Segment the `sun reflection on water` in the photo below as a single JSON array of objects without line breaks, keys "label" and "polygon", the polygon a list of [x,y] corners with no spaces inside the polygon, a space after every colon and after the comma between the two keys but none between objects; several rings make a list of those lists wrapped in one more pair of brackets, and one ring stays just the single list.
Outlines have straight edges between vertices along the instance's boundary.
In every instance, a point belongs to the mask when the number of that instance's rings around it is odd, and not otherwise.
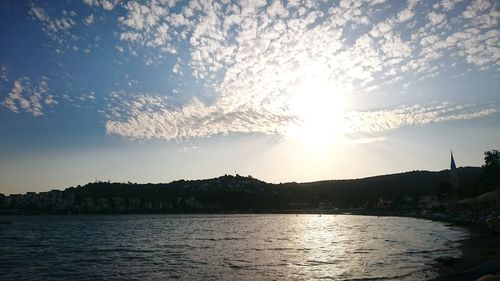
[{"label": "sun reflection on water", "polygon": [[338,280],[366,279],[401,280],[426,280],[434,277],[429,272],[429,265],[435,257],[459,255],[452,245],[464,233],[436,222],[405,218],[385,217],[317,215],[160,215],[156,216],[110,216],[16,217],[17,223],[0,234],[0,264],[6,266],[7,279],[18,280],[42,279],[57,280],[71,272],[73,279],[90,279],[108,280],[120,276],[140,280],[168,280],[172,279],[193,280],[310,280],[315,279]]}]

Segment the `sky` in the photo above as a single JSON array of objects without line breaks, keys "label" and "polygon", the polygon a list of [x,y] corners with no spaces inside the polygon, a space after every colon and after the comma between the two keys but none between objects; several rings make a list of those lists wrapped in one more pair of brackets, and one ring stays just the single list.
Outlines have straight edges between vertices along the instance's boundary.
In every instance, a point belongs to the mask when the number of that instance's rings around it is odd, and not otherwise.
[{"label": "sky", "polygon": [[0,1],[0,193],[9,194],[65,188],[99,180],[142,183],[217,177],[226,174],[249,175],[273,183],[355,178],[416,170],[442,170],[448,168],[452,149],[458,166],[481,166],[484,151],[500,148],[500,54],[499,3],[494,0],[323,1],[301,0],[244,0],[240,1],[174,0],[123,1],[115,0]]}]

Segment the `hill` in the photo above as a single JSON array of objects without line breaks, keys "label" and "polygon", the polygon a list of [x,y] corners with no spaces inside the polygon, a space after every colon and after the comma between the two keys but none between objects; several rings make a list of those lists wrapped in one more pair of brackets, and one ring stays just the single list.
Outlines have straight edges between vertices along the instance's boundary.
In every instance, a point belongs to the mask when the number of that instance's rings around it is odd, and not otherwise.
[{"label": "hill", "polygon": [[[437,172],[425,171],[414,171],[402,173],[347,180],[334,180],[305,183],[291,183],[279,185],[280,187],[294,193],[299,197],[306,196],[309,200],[324,201],[331,202],[336,205],[345,207],[349,205],[358,204],[375,201],[381,198],[397,201],[407,197],[418,197],[426,195],[432,195],[439,196],[452,191],[449,185],[450,173],[449,169]],[[481,177],[483,169],[478,167],[464,167],[458,169],[461,184],[460,189],[466,190],[476,184]]]},{"label": "hill", "polygon": [[24,212],[44,213],[168,213],[213,212],[281,212],[292,210],[311,210],[325,204],[337,208],[349,208],[359,206],[367,208],[375,206],[380,199],[398,202],[410,197],[417,199],[423,195],[444,196],[453,192],[458,194],[465,190],[472,190],[481,178],[483,168],[472,167],[458,168],[461,183],[460,190],[451,190],[449,182],[450,170],[436,172],[418,171],[348,180],[335,180],[301,183],[271,184],[249,177],[227,175],[212,179],[198,180],[181,180],[168,183],[154,184],[150,183],[146,184],[99,182],[90,183],[83,186],[71,187],[62,191],[54,190],[49,192],[33,193],[0,197],[0,209]]}]

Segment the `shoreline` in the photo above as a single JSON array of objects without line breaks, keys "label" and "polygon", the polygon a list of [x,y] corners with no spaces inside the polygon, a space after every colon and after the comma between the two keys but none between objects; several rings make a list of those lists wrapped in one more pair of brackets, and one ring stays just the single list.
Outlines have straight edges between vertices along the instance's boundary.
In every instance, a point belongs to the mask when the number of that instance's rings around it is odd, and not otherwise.
[{"label": "shoreline", "polygon": [[467,230],[471,236],[460,241],[460,245],[458,248],[461,252],[461,256],[457,258],[450,257],[440,258],[436,259],[434,264],[432,265],[434,270],[438,275],[433,281],[470,280],[476,280],[481,277],[488,274],[492,274],[500,272],[500,235],[496,234],[484,224],[469,224],[465,225],[456,225]]}]

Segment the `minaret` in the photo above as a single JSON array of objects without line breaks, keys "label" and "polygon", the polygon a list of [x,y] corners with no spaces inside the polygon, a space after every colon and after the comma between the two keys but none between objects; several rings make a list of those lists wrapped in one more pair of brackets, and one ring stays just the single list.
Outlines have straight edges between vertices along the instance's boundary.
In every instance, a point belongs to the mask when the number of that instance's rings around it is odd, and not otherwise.
[{"label": "minaret", "polygon": [[457,188],[459,185],[459,180],[458,176],[455,162],[452,151],[451,152],[450,172],[450,181],[452,188]]}]

